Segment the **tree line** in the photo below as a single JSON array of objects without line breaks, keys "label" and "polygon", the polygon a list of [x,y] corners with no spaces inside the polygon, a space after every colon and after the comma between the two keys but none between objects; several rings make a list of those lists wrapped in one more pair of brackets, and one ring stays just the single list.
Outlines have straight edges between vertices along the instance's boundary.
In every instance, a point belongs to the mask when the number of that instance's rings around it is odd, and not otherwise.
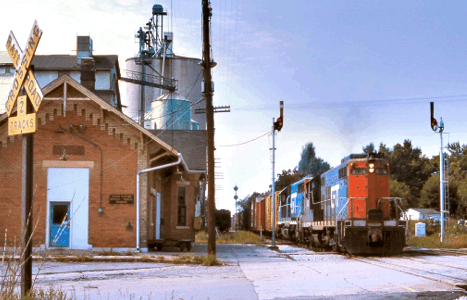
[{"label": "tree line", "polygon": [[[440,175],[439,154],[430,158],[423,154],[421,149],[413,146],[411,141],[407,139],[402,144],[398,143],[391,148],[381,142],[377,148],[371,143],[361,148],[364,153],[379,152],[389,159],[390,177],[390,196],[404,198],[407,207],[416,207],[440,209]],[[462,217],[466,213],[467,205],[467,145],[458,142],[448,144],[444,155],[448,169],[446,170],[448,186],[446,190],[447,209],[450,215]],[[331,169],[330,164],[316,155],[316,149],[311,141],[303,146],[301,156],[297,166],[292,169],[284,170],[277,175],[276,188],[277,192],[308,175],[316,176]],[[266,192],[255,192],[240,200],[237,204],[239,209],[243,209],[251,199],[264,196],[270,193],[271,185]]]}]

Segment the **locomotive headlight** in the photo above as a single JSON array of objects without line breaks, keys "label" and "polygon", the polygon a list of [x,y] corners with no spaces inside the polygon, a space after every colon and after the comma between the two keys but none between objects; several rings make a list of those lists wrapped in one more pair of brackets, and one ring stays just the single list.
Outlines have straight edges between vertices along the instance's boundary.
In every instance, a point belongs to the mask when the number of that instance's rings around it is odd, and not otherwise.
[{"label": "locomotive headlight", "polygon": [[373,173],[374,172],[374,168],[370,168],[369,171],[371,173]]},{"label": "locomotive headlight", "polygon": [[370,163],[369,166],[370,169],[374,168],[374,164],[372,163]]}]

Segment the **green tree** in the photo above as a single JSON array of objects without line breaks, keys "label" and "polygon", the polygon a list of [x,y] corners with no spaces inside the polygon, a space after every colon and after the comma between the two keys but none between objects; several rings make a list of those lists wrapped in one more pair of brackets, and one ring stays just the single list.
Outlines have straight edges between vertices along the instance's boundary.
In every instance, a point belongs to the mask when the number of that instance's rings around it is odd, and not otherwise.
[{"label": "green tree", "polygon": [[449,159],[449,175],[450,177],[449,182],[450,186],[453,185],[457,187],[456,191],[458,200],[456,213],[461,217],[467,213],[467,145],[456,142],[447,145],[448,150],[450,154]]},{"label": "green tree", "polygon": [[[389,148],[382,142],[380,142],[380,144],[378,148],[378,152],[384,154],[385,157],[389,157],[389,155],[391,152],[390,148]],[[371,152],[376,152],[376,148],[373,142],[371,142],[371,143],[362,148],[362,151],[367,154]]]},{"label": "green tree", "polygon": [[330,165],[322,159],[316,156],[315,148],[311,142],[305,145],[302,149],[301,158],[298,164],[298,172],[304,176],[308,174],[315,176],[324,172],[330,169]]},{"label": "green tree", "polygon": [[284,188],[293,183],[300,180],[304,176],[301,176],[298,172],[296,168],[293,171],[289,169],[290,170],[283,170],[281,174],[278,174],[278,178],[276,181],[276,185],[275,189],[276,191],[280,191]]},{"label": "green tree", "polygon": [[435,174],[428,179],[424,185],[421,193],[420,202],[420,206],[424,208],[431,208],[435,209],[440,210],[440,178],[439,174]]},{"label": "green tree", "polygon": [[383,142],[380,142],[379,149],[378,153],[379,152],[383,154],[384,154],[385,157],[389,158],[391,151],[392,153],[391,149],[386,146]]},{"label": "green tree", "polygon": [[362,147],[362,151],[367,154],[374,152],[375,152],[375,147],[373,142],[371,142],[371,143],[364,147]]},{"label": "green tree", "polygon": [[[402,145],[398,143],[394,146],[392,151],[389,156],[391,179],[404,183],[410,188],[412,201],[415,202],[420,198],[420,194],[423,186],[430,176],[431,175],[430,168],[430,159],[429,159],[423,155],[421,149],[413,147],[411,141],[406,139]],[[410,203],[414,205],[417,203]]]},{"label": "green tree", "polygon": [[404,183],[394,180],[390,179],[390,196],[393,197],[398,197],[403,198],[405,199],[404,204],[404,206],[411,207],[416,207],[416,201],[413,200],[411,195],[410,188]]},{"label": "green tree", "polygon": [[242,199],[241,199],[236,203],[237,205],[238,210],[241,211],[246,210],[244,209],[248,208],[249,203],[252,199],[256,199],[256,197],[260,197],[262,194],[263,193],[254,192],[253,194],[249,195]]},{"label": "green tree", "polygon": [[[431,208],[435,209],[440,210],[440,179],[439,174],[435,174],[428,179],[424,185],[421,193],[420,202],[420,206],[426,208]],[[450,180],[448,185],[449,189],[446,194],[447,198],[446,196],[446,209],[449,209],[449,215],[453,214],[458,210],[459,202],[458,189],[457,184],[454,180]]]}]

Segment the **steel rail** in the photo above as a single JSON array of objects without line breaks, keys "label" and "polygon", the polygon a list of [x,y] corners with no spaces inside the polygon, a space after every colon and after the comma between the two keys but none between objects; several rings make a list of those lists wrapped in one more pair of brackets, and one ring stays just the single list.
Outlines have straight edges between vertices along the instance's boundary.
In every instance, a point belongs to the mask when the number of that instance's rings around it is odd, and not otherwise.
[{"label": "steel rail", "polygon": [[[351,257],[351,259],[380,267],[397,271],[429,280],[446,284],[460,288],[464,289],[465,285],[466,279],[448,275],[447,274],[414,268],[410,268],[406,266],[404,266],[389,262],[386,262],[373,258]],[[455,283],[447,281],[448,279],[452,280],[459,281]],[[419,273],[427,273],[426,275]],[[432,277],[437,276],[438,278]]]}]

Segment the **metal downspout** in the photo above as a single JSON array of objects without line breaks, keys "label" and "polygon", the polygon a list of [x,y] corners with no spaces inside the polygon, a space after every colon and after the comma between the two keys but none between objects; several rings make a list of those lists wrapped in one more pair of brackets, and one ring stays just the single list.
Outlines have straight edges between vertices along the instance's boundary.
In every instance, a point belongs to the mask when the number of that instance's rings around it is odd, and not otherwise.
[{"label": "metal downspout", "polygon": [[136,248],[138,252],[140,249],[140,174],[158,170],[165,168],[166,168],[180,164],[182,160],[181,154],[178,154],[179,157],[177,161],[172,163],[167,164],[151,168],[138,171],[136,181],[137,179],[136,186],[137,184],[136,197],[137,206],[136,225],[136,231],[137,229],[136,236]]}]

